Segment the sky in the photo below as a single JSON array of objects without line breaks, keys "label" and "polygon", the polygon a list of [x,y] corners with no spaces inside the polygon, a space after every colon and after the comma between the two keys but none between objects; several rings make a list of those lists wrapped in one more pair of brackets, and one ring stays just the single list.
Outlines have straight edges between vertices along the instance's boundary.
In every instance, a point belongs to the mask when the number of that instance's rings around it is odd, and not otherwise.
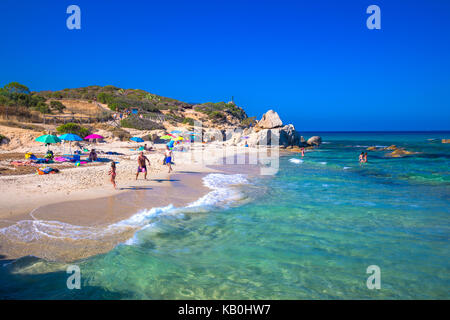
[{"label": "sky", "polygon": [[[15,80],[35,91],[82,87],[90,85],[113,85],[123,88],[139,88],[153,93],[187,102],[203,102],[234,101],[245,109],[248,115],[260,118],[269,108],[277,111],[284,123],[293,123],[298,131],[367,131],[450,130],[450,1],[446,0],[355,0],[273,1],[257,0],[121,1],[85,0],[31,1],[1,0],[0,5],[0,87]],[[67,6],[77,4],[81,11],[81,30],[69,30],[66,25]],[[381,30],[368,30],[366,8],[377,4],[381,10]]]}]

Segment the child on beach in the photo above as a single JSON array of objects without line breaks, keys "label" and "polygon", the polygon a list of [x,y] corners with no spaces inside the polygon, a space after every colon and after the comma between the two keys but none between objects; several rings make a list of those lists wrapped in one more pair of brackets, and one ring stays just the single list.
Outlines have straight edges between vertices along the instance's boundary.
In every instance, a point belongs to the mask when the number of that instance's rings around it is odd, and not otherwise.
[{"label": "child on beach", "polygon": [[172,150],[170,150],[169,146],[166,145],[165,156],[165,163],[168,167],[169,169],[168,173],[170,173],[172,170],[171,166],[172,162],[173,154],[172,155]]},{"label": "child on beach", "polygon": [[114,161],[111,161],[111,167],[109,173],[110,177],[111,175],[111,180],[110,180],[113,185],[114,189],[117,189],[115,181],[116,175],[116,165]]}]

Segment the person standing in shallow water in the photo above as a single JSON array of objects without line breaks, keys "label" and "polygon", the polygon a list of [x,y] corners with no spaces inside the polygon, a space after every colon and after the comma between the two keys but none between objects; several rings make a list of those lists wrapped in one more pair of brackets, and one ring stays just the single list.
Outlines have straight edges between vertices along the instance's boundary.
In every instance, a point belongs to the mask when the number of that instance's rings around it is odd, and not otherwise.
[{"label": "person standing in shallow water", "polygon": [[364,163],[367,163],[367,156],[368,156],[367,152],[365,152],[364,157]]},{"label": "person standing in shallow water", "polygon": [[304,152],[305,148],[303,146],[301,149],[301,156],[304,157]]},{"label": "person standing in shallow water", "polygon": [[149,160],[146,156],[145,157],[143,152],[140,152],[140,154],[138,158],[138,167],[136,175],[136,179],[137,181],[140,172],[143,172],[144,174],[144,179],[147,179],[147,170],[146,163],[147,161],[150,166],[150,162]]},{"label": "person standing in shallow water", "polygon": [[359,161],[361,165],[364,161],[364,152],[360,152],[362,153],[359,155]]}]

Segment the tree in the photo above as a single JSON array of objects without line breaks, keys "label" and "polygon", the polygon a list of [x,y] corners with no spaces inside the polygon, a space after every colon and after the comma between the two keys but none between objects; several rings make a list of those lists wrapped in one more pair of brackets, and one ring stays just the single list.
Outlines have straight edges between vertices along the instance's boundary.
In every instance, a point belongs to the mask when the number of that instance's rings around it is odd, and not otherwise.
[{"label": "tree", "polygon": [[52,101],[50,102],[50,106],[52,109],[56,109],[59,113],[62,113],[65,108],[66,108],[65,105],[58,101]]},{"label": "tree", "polygon": [[4,86],[4,89],[8,91],[10,93],[22,93],[29,94],[30,92],[29,88],[17,82],[12,82]]}]

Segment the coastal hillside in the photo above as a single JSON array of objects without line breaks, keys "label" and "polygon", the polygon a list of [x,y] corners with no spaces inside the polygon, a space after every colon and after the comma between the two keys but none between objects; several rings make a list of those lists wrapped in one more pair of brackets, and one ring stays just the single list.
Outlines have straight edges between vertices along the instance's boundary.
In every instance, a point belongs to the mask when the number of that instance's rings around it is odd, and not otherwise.
[{"label": "coastal hillside", "polygon": [[[64,116],[78,117],[82,120],[88,118],[89,122],[105,122],[117,115],[118,126],[144,130],[163,129],[176,126],[192,126],[195,120],[201,120],[204,127],[226,128],[240,126],[247,127],[255,118],[249,118],[244,110],[233,102],[210,102],[195,104],[185,102],[151,93],[140,89],[125,89],[110,85],[104,86],[92,86],[54,91],[49,90],[34,92],[24,85],[13,81],[0,89],[0,114],[3,119],[12,118],[16,120],[28,122],[45,122],[45,119],[51,119],[54,123],[61,122]],[[121,119],[119,114],[127,114],[127,120]]]},{"label": "coastal hillside", "polygon": [[67,101],[83,101],[89,103],[96,103],[102,106],[105,110],[116,113],[128,112],[133,109],[135,113],[130,116],[142,115],[144,119],[152,121],[168,122],[162,126],[173,125],[173,126],[188,125],[193,125],[194,120],[201,120],[206,127],[218,126],[224,128],[232,126],[246,125],[249,119],[243,108],[239,107],[233,102],[219,102],[215,103],[211,102],[196,104],[189,103],[151,93],[147,91],[139,89],[124,89],[109,85],[104,87],[98,86],[90,86],[81,88],[58,90],[60,91],[43,91],[34,93],[36,96],[41,97],[47,101],[59,101],[63,103]]}]

